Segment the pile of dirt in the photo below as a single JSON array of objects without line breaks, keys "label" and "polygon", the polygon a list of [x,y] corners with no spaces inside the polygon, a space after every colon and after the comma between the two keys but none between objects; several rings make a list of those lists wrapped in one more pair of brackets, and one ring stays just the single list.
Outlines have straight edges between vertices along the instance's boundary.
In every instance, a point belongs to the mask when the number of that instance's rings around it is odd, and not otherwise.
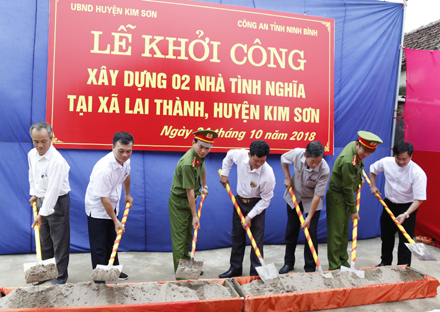
[{"label": "pile of dirt", "polygon": [[[104,284],[97,284],[90,282],[74,284],[56,285],[48,287],[39,287],[19,288],[8,295],[0,299],[0,309],[76,306],[85,306],[108,305],[165,302],[232,298],[230,290],[218,283],[206,281],[185,281],[180,283],[170,282],[162,284],[156,283],[148,283],[128,285],[115,285],[111,287]],[[299,273],[280,276],[278,280],[265,284],[260,279],[241,286],[244,291],[251,296],[267,295],[351,287],[358,287],[366,285],[389,283],[393,284],[406,281],[423,280],[423,275],[409,268],[407,269],[398,267],[389,266],[365,270],[365,278],[361,278],[352,272],[342,272],[338,270],[332,271],[333,278],[326,278],[317,273]]]},{"label": "pile of dirt", "polygon": [[197,281],[195,282],[189,282],[175,283],[171,282],[163,284],[153,283],[126,285],[117,285],[110,287],[104,284],[97,284],[90,282],[73,284],[55,285],[48,287],[41,287],[19,288],[12,292],[8,295],[0,299],[0,309],[34,308],[41,307],[86,306],[146,303],[213,299],[232,298],[230,291],[225,287],[218,283],[205,281]]},{"label": "pile of dirt", "polygon": [[279,279],[270,283],[265,284],[260,280],[255,280],[247,284],[241,285],[243,289],[249,296],[254,296],[278,294],[295,292],[312,291],[327,289],[354,287],[358,287],[366,285],[389,283],[396,283],[406,281],[422,280],[424,276],[410,269],[406,269],[399,267],[387,266],[374,269],[365,270],[365,278],[358,277],[355,273],[347,271],[343,273],[339,270],[332,271],[333,278],[325,278],[317,273],[306,273],[286,274],[280,275]]}]

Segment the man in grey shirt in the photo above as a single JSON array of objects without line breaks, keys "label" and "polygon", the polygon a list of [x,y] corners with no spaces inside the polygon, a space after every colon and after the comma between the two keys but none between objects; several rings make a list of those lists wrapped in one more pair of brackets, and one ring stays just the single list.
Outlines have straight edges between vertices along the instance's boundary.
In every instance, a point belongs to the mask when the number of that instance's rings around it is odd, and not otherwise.
[{"label": "man in grey shirt", "polygon": [[[300,227],[309,229],[313,244],[318,253],[318,247],[317,226],[321,210],[323,206],[322,199],[325,194],[326,187],[330,174],[330,170],[327,162],[323,159],[324,153],[324,148],[319,141],[309,142],[306,148],[296,148],[286,153],[281,156],[281,164],[285,177],[284,183],[286,187],[284,198],[287,203],[287,211],[288,217],[285,236],[286,246],[284,265],[279,272],[281,275],[293,270],[295,262],[295,251],[299,234]],[[313,256],[307,243],[304,248],[304,255],[305,263],[304,270],[307,272],[314,272],[316,268]],[[301,211],[307,215],[304,223],[302,227],[289,191],[289,187],[293,187],[294,192],[300,207]],[[290,176],[289,165],[294,165],[294,173],[292,177]]]}]

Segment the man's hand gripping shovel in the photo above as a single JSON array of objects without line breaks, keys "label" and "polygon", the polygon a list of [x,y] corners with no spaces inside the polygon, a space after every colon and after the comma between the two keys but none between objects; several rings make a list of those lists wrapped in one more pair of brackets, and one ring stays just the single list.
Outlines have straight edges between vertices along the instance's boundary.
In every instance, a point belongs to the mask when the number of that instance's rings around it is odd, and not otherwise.
[{"label": "man's hand gripping shovel", "polygon": [[[256,268],[257,272],[264,283],[268,283],[280,277],[279,276],[278,272],[273,263],[266,265],[263,258],[250,230],[249,226],[246,226],[245,230],[246,230],[248,236],[254,249],[255,253],[259,259],[261,266]],[[239,216],[243,225],[245,224],[245,219],[242,213],[228,184],[226,184],[226,188],[231,199],[233,203],[237,213]],[[221,177],[221,170],[218,171]]]},{"label": "man's hand gripping shovel", "polygon": [[[198,226],[194,231],[192,243],[191,258],[190,260],[180,259],[178,267],[176,271],[176,278],[181,279],[195,279],[197,280],[200,276],[202,271],[203,265],[203,261],[194,261],[195,252],[197,240],[198,230]],[[199,206],[198,213],[198,218],[200,219],[202,207],[205,198],[205,194],[202,194],[202,198]]]},{"label": "man's hand gripping shovel", "polygon": [[[330,273],[324,273],[319,260],[315,249],[310,235],[307,227],[305,227],[304,230],[305,236],[306,238],[311,251],[317,267],[320,275],[326,278],[333,278],[332,274]],[[301,211],[296,199],[296,197],[293,191],[292,187],[290,187],[289,190],[291,196],[297,213],[301,224],[302,226],[304,223],[304,219]]]},{"label": "man's hand gripping shovel", "polygon": [[[35,235],[36,254],[37,260],[36,262],[28,263],[24,263],[24,268],[26,283],[40,283],[49,280],[57,278],[58,274],[55,258],[51,258],[46,260],[42,260],[41,245],[40,240],[39,227],[37,223],[34,227]],[[36,202],[32,202],[34,221],[38,214]]]},{"label": "man's hand gripping shovel", "polygon": [[[123,232],[124,230],[120,229],[115,240],[109,262],[107,266],[98,264],[96,268],[92,271],[92,279],[95,281],[112,281],[116,284],[122,271],[122,265],[113,266],[114,262],[119,245]],[[124,228],[128,215],[131,205],[127,202],[124,212],[121,223]]]},{"label": "man's hand gripping shovel", "polygon": [[[357,270],[356,271],[355,266],[357,247],[357,233],[358,221],[356,218],[353,222],[352,239],[352,244],[351,261],[350,268],[344,267],[346,266],[341,266],[341,271],[344,272],[346,271],[355,273],[358,277],[363,278],[365,278],[365,272],[361,270]],[[360,206],[360,199],[361,185],[359,185],[359,188],[357,192],[356,201],[356,206],[357,212],[359,212]]]},{"label": "man's hand gripping shovel", "polygon": [[[402,225],[398,221],[392,212],[387,206],[378,193],[374,194],[379,200],[385,209],[396,225],[405,237],[410,243],[404,243],[415,257],[416,256],[419,260],[424,261],[438,261],[435,257],[430,254],[425,245],[421,243],[417,243],[411,238]],[[370,186],[371,188],[371,183],[364,170],[363,173],[364,177]]]}]

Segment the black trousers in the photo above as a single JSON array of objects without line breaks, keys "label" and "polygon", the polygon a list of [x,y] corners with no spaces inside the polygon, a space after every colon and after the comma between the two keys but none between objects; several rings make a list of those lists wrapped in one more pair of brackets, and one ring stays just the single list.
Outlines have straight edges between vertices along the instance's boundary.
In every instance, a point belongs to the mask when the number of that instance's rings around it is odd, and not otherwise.
[{"label": "black trousers", "polygon": [[[40,235],[42,256],[42,260],[46,260],[51,258],[55,258],[58,274],[57,279],[52,280],[52,284],[65,284],[68,278],[68,270],[70,246],[70,198],[69,194],[67,194],[59,197],[54,207],[54,213],[48,216],[43,217],[42,226],[40,230]],[[37,208],[40,209],[42,205],[42,201],[37,198]]]},{"label": "black trousers", "polygon": [[[391,265],[393,258],[393,252],[395,240],[395,234],[397,231],[399,236],[398,253],[398,265],[402,265],[406,264],[410,267],[411,263],[411,252],[404,243],[408,242],[396,225],[384,208],[380,219],[381,229],[381,237],[382,243],[381,254],[382,263],[386,265]],[[393,213],[395,217],[405,212],[410,207],[412,203],[399,204],[395,204],[386,199],[384,200],[388,207]],[[417,210],[410,214],[410,217],[401,224],[405,229],[410,237],[414,238],[414,234],[416,222],[416,216]]]},{"label": "black trousers", "polygon": [[[232,248],[230,260],[230,266],[236,270],[242,271],[242,266],[246,245],[246,237],[247,235],[245,230],[242,226],[241,220],[234,207],[233,214],[232,243]],[[265,223],[265,209],[261,214],[254,217],[251,221],[251,227],[250,229],[262,256],[263,256],[264,231]],[[243,203],[241,199],[236,195],[236,200],[245,218],[248,214],[257,203],[259,201],[255,201],[250,203]],[[257,276],[258,274],[255,267],[261,266],[260,262],[252,247],[250,258],[251,263],[250,274],[252,276]]]},{"label": "black trousers", "polygon": [[[295,209],[292,209],[287,203],[287,213],[288,217],[287,222],[285,236],[286,246],[284,262],[285,265],[294,266],[295,262],[295,252],[301,226],[299,218],[297,213]],[[320,215],[321,211],[315,211],[310,223],[309,230],[308,228],[316,252],[318,255],[318,241],[317,228]],[[307,241],[306,240],[304,248],[304,258],[305,262],[304,269],[307,272],[314,272],[316,269],[316,264]],[[303,206],[301,201],[299,205],[305,219],[306,216],[303,212]]]},{"label": "black trousers", "polygon": [[[88,216],[88,226],[90,249],[91,253],[92,267],[94,270],[98,264],[103,265],[107,265],[111,255],[114,242],[116,238],[116,234],[115,227],[113,220],[109,219],[101,219],[95,218]],[[114,265],[119,265],[118,254],[116,254]]]}]

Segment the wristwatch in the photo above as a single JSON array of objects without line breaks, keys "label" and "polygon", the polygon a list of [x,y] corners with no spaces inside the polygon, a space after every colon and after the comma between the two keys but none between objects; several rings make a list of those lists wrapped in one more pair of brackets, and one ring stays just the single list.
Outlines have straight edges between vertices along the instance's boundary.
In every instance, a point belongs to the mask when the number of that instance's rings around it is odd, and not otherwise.
[{"label": "wristwatch", "polygon": [[403,213],[405,214],[407,219],[409,218],[409,214],[406,212]]},{"label": "wristwatch", "polygon": [[206,185],[202,186],[202,188],[204,188],[208,190],[208,186]]}]

